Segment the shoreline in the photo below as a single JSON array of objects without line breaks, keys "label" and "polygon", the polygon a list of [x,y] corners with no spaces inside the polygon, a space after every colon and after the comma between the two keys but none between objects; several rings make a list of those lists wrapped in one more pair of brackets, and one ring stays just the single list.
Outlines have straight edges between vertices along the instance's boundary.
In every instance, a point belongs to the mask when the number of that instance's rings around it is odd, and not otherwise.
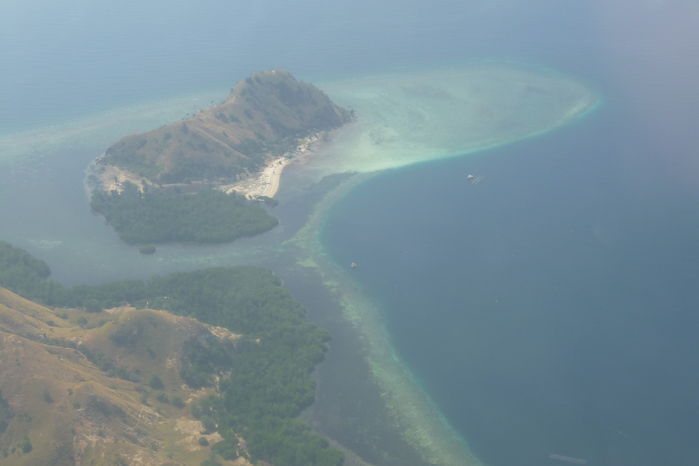
[{"label": "shoreline", "polygon": [[236,192],[251,200],[261,197],[274,198],[279,191],[284,170],[291,165],[302,165],[307,163],[316,155],[323,150],[328,143],[334,140],[335,136],[353,123],[352,121],[337,128],[327,131],[321,131],[301,139],[295,150],[272,159],[258,175],[232,184],[222,185],[217,188],[228,194]]},{"label": "shoreline", "polygon": [[260,173],[256,176],[231,184],[219,186],[218,189],[229,195],[235,193],[239,194],[250,200],[260,197],[266,197],[273,198],[276,194],[280,186],[281,176],[286,166],[290,163],[289,159],[282,156],[270,161]]},{"label": "shoreline", "polygon": [[320,234],[332,206],[364,181],[379,172],[356,175],[332,188],[314,208],[303,228],[284,244],[297,248],[296,258],[298,266],[316,271],[322,283],[340,307],[343,320],[355,329],[366,346],[366,360],[370,371],[369,375],[378,384],[380,395],[393,423],[389,428],[394,429],[412,446],[425,464],[476,466],[483,465],[470,450],[465,440],[449,423],[423,388],[415,379],[409,368],[396,352],[381,321],[380,310],[359,288],[347,274],[345,269],[328,256],[321,243]]}]

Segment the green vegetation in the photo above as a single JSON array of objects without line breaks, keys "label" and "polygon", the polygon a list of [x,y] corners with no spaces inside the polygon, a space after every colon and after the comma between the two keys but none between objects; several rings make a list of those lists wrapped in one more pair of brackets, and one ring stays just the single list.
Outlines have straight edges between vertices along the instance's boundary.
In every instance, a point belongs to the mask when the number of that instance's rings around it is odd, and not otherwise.
[{"label": "green vegetation", "polygon": [[46,387],[43,392],[43,397],[44,401],[48,404],[52,404],[54,401],[54,400],[50,392]]},{"label": "green vegetation", "polygon": [[14,414],[8,402],[3,398],[1,390],[0,392],[0,434],[4,433],[8,426],[9,422],[14,416]]},{"label": "green vegetation", "polygon": [[140,375],[139,371],[131,370],[124,366],[116,363],[102,352],[89,350],[86,346],[80,345],[75,345],[75,348],[97,367],[111,377],[115,377],[134,382],[140,382]]},{"label": "green vegetation", "polygon": [[174,396],[170,401],[172,405],[180,409],[185,407],[184,401],[183,401],[181,397],[177,396]]},{"label": "green vegetation", "polygon": [[8,243],[0,241],[0,285],[13,291],[29,299],[37,299],[49,304],[63,300],[64,296],[56,296],[64,291],[62,285],[47,279],[51,273],[48,265],[44,262],[35,258],[22,249],[16,248]]},{"label": "green vegetation", "polygon": [[20,449],[22,453],[26,454],[31,452],[33,448],[32,442],[31,441],[29,437],[25,435],[21,441],[19,445],[19,449]]},{"label": "green vegetation", "polygon": [[156,390],[160,390],[164,389],[164,384],[159,376],[154,374],[155,375],[152,375],[149,381],[149,385],[152,389]]},{"label": "green vegetation", "polygon": [[201,466],[221,466],[221,464],[213,459],[209,458],[207,459],[201,463]]},{"label": "green vegetation", "polygon": [[[253,459],[291,466],[323,465],[334,466],[342,463],[342,453],[329,447],[327,441],[316,435],[303,423],[295,419],[313,400],[314,388],[311,372],[324,355],[329,340],[326,332],[305,321],[304,310],[281,285],[280,280],[269,271],[254,267],[213,268],[138,281],[123,281],[102,285],[67,288],[48,279],[50,272],[44,263],[5,243],[0,243],[0,271],[15,271],[0,274],[0,285],[16,292],[35,289],[32,298],[49,305],[86,308],[87,304],[103,309],[125,304],[168,310],[176,314],[194,317],[206,323],[226,328],[242,337],[227,343],[205,334],[188,342],[183,350],[181,376],[192,387],[211,385],[213,375],[218,375],[220,395],[202,399],[193,410],[208,430],[217,430],[225,439],[211,448],[225,458],[239,456],[237,435],[246,439],[248,450]],[[137,380],[137,376],[96,353],[85,356],[116,376]],[[126,325],[123,332],[116,332],[112,339],[115,344],[128,344],[139,335],[138,328]],[[152,389],[162,388],[163,381],[152,377],[148,383]],[[97,411],[104,410],[104,406],[92,406]]]},{"label": "green vegetation", "polygon": [[180,377],[192,388],[200,388],[212,385],[212,375],[229,367],[235,350],[231,345],[227,345],[222,342],[210,334],[206,335],[201,335],[184,343],[181,359]]},{"label": "green vegetation", "polygon": [[[142,193],[132,184],[126,183],[123,193],[106,193],[98,191],[93,192],[91,204],[93,211],[104,216],[106,220],[117,232],[122,240],[130,244],[159,243],[179,241],[184,242],[213,243],[228,242],[241,237],[252,236],[268,230],[277,225],[278,221],[270,215],[259,205],[251,202],[239,195],[234,194],[230,195],[211,189],[195,193],[184,193],[171,189],[160,189],[148,190]],[[152,253],[150,248],[141,248],[141,253]]]}]

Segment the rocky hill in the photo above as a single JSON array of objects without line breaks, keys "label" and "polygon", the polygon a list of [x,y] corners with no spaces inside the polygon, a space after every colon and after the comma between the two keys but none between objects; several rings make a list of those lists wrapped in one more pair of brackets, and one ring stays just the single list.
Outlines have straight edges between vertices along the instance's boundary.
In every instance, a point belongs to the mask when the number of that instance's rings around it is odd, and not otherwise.
[{"label": "rocky hill", "polygon": [[250,464],[243,457],[228,462],[212,453],[211,446],[221,440],[221,436],[190,415],[190,407],[201,397],[211,393],[215,388],[194,390],[181,378],[187,363],[187,349],[195,342],[214,340],[233,349],[238,336],[221,328],[208,326],[193,318],[176,316],[164,311],[123,307],[95,313],[72,309],[56,310],[31,302],[0,287],[0,464],[16,465],[200,465],[213,456],[219,464],[238,465]]},{"label": "rocky hill", "polygon": [[351,112],[336,106],[318,87],[298,81],[287,71],[274,70],[256,73],[237,84],[222,104],[201,111],[194,116],[145,133],[127,136],[110,147],[96,163],[98,171],[109,173],[108,177],[123,178],[139,184],[145,183],[164,184],[221,181],[233,182],[245,179],[259,172],[274,159],[294,150],[304,138],[339,127],[351,119]]}]

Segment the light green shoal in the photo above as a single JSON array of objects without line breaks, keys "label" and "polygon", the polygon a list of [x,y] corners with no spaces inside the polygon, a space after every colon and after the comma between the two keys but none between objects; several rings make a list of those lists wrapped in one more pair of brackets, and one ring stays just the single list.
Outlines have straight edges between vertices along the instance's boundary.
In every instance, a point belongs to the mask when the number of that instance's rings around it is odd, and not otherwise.
[{"label": "light green shoal", "polygon": [[309,165],[319,175],[341,172],[368,172],[393,168],[436,159],[458,156],[542,134],[569,123],[597,106],[600,101],[598,94],[583,82],[550,70],[517,64],[489,62],[477,62],[461,66],[397,74],[376,75],[327,83],[320,85],[336,103],[354,109],[358,117],[356,122],[338,134],[323,152],[323,156],[315,158]]}]

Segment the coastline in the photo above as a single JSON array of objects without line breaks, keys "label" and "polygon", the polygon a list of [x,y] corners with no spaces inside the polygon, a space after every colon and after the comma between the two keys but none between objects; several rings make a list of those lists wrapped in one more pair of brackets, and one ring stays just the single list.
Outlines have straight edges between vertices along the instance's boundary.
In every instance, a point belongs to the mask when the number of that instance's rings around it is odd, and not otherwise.
[{"label": "coastline", "polygon": [[353,122],[351,122],[332,130],[318,132],[301,139],[294,150],[273,159],[256,175],[232,184],[222,185],[218,188],[228,194],[236,192],[249,199],[255,199],[260,197],[275,198],[281,186],[282,176],[286,168],[292,164],[299,165],[307,163],[317,154],[323,150],[325,144],[333,140],[335,136]]},{"label": "coastline", "polygon": [[281,184],[281,177],[286,166],[300,158],[307,157],[310,153],[314,152],[314,144],[321,138],[321,133],[316,133],[300,140],[296,149],[285,154],[283,154],[269,161],[263,169],[257,174],[248,178],[235,183],[222,185],[217,188],[228,194],[237,193],[251,200],[261,197],[272,198],[276,196]]},{"label": "coastline", "polygon": [[[323,145],[331,144],[336,141],[336,137],[344,130],[350,129],[352,122],[330,131],[320,132],[303,139],[296,150],[272,160],[267,165],[257,176],[229,185],[219,187],[226,193],[237,192],[249,199],[254,199],[258,197],[274,197],[280,188],[282,175],[286,167],[291,164],[299,164],[312,163],[312,157],[324,149]],[[507,145],[539,137],[566,126],[587,116],[604,104],[603,99],[593,95],[587,100],[580,101],[548,127],[522,135],[517,136],[507,139],[495,139],[483,142],[473,147],[465,148],[461,151],[449,152],[421,160],[411,161],[404,165],[391,165],[374,169],[362,170],[358,166],[350,167],[352,172],[376,173],[388,169],[436,160],[458,157],[481,152]]]},{"label": "coastline", "polygon": [[260,197],[267,197],[271,198],[275,196],[280,186],[281,176],[285,168],[289,163],[289,159],[282,156],[270,161],[257,175],[241,181],[231,184],[221,185],[218,189],[228,194],[238,193],[248,199],[254,199]]},{"label": "coastline", "polygon": [[415,379],[410,370],[395,352],[380,317],[381,311],[359,288],[347,273],[346,268],[335,263],[324,250],[319,237],[331,207],[345,195],[376,173],[355,175],[332,189],[315,207],[304,227],[293,237],[286,241],[285,245],[296,249],[294,256],[299,267],[309,269],[318,274],[324,287],[328,290],[340,307],[343,319],[354,328],[366,346],[366,358],[370,372],[380,391],[380,395],[393,423],[392,427],[415,449],[425,464],[448,465],[483,466],[470,450],[467,443],[449,424],[429,396]]}]

